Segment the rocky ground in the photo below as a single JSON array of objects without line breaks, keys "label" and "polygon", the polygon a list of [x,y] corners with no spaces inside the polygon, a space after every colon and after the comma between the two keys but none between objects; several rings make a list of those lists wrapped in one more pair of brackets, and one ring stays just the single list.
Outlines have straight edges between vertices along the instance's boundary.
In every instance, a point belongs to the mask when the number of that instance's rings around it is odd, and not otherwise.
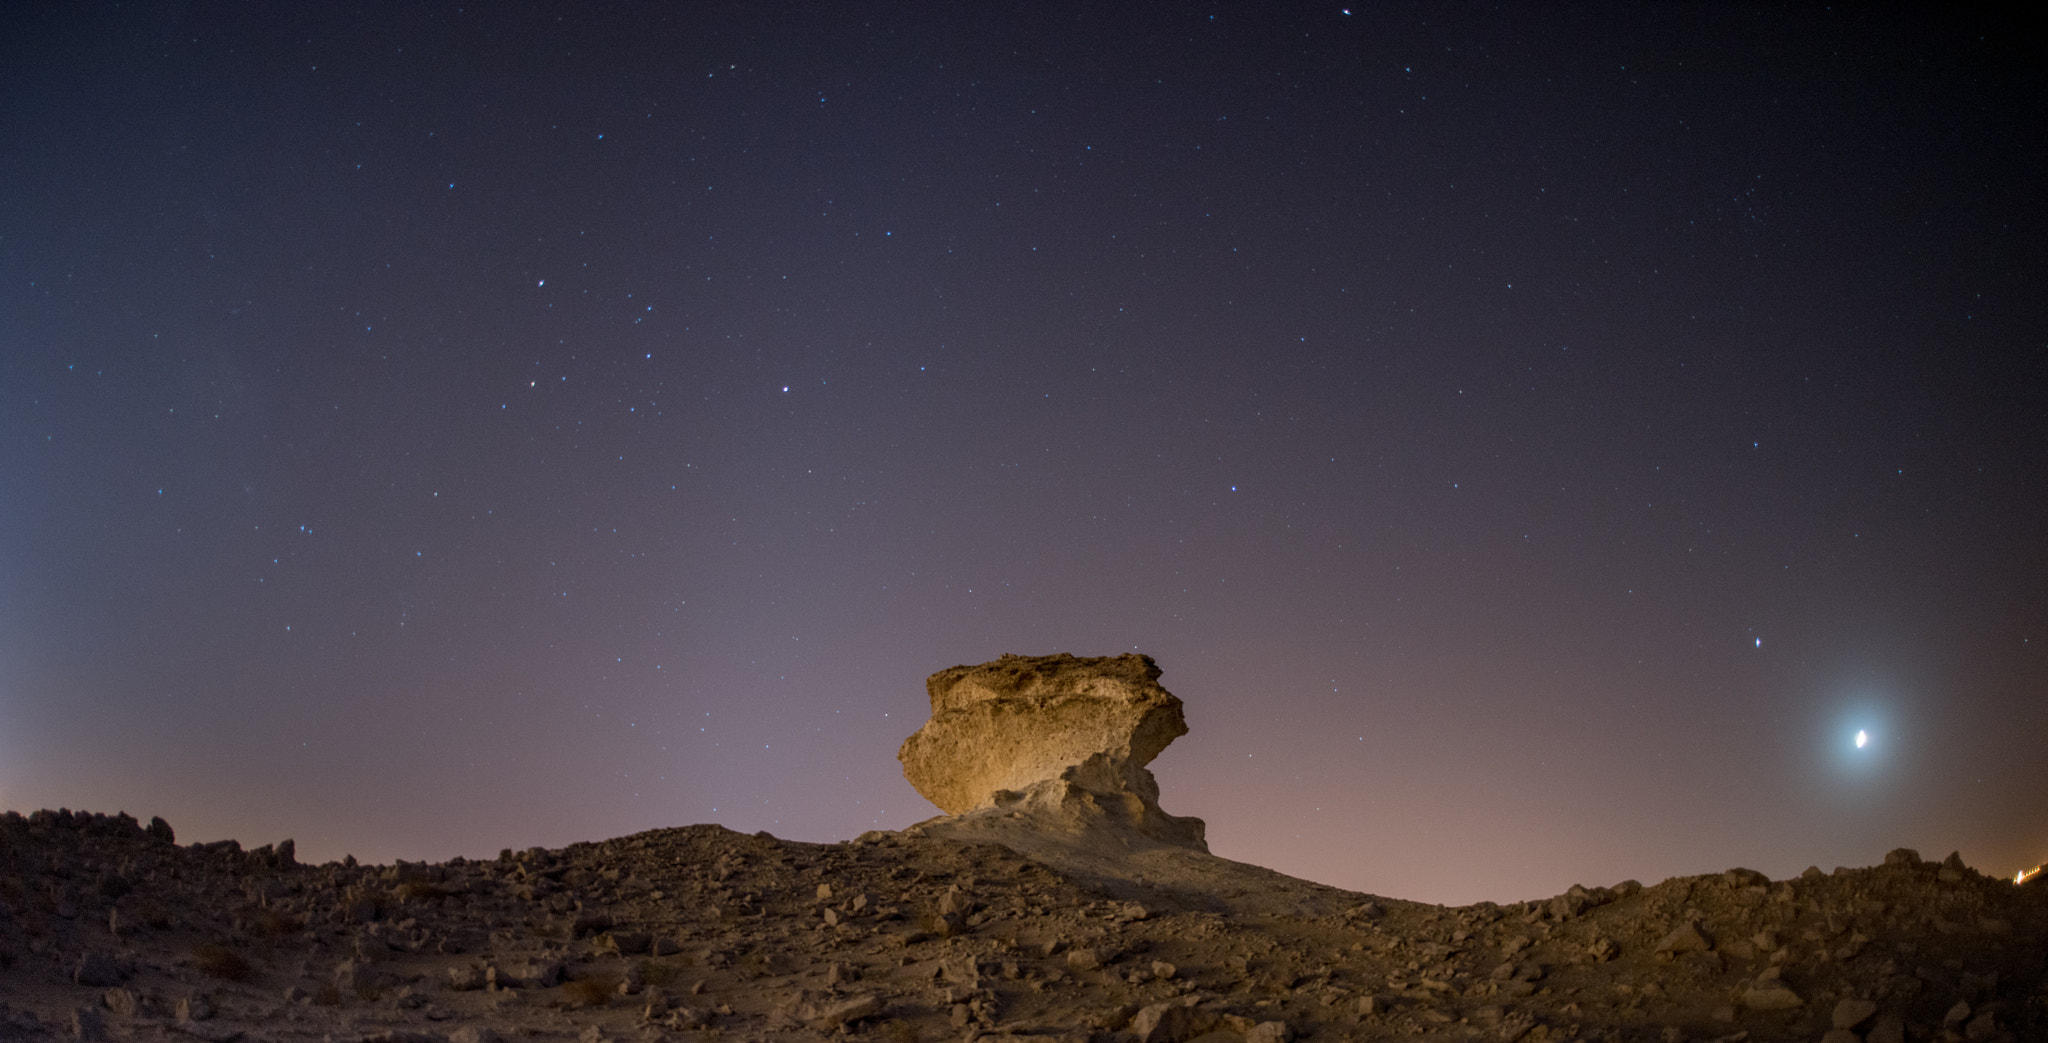
[{"label": "rocky ground", "polygon": [[1749,870],[1573,890],[1545,902],[1444,908],[1339,891],[1190,851],[1120,874],[927,830],[870,834],[847,844],[808,844],[701,825],[449,864],[297,865],[288,842],[247,851],[232,842],[179,846],[161,820],[47,811],[0,816],[0,1039],[328,1040],[435,1043],[541,1040],[801,1040],[828,1036],[900,1042],[976,1039],[1162,1043],[1348,1039],[1746,1041],[2048,1040],[2048,884],[2017,884],[1899,851],[1877,866],[1773,881]]}]

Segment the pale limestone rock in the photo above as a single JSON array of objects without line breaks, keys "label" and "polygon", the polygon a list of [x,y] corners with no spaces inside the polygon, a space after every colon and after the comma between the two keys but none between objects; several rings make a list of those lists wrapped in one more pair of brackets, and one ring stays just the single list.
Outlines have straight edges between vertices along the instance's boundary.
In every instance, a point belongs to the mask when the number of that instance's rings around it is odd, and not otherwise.
[{"label": "pale limestone rock", "polygon": [[1156,683],[1161,671],[1150,657],[1136,654],[1093,658],[1061,654],[1035,657],[1005,655],[994,662],[939,671],[926,681],[933,715],[898,751],[907,778],[924,796],[954,817],[999,809],[1029,816],[1039,827],[1077,834],[1107,830],[1206,852],[1201,820],[1168,815],[1158,806],[1158,785],[1146,765],[1186,730],[1181,701]]}]

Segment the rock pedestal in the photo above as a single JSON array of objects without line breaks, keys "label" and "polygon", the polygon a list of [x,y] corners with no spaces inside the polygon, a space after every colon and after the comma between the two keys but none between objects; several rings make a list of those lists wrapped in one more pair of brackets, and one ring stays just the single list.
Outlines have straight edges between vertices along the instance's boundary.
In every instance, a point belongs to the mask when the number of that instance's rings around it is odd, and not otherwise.
[{"label": "rock pedestal", "polygon": [[964,816],[992,810],[1029,814],[1040,826],[1074,834],[1107,829],[1206,852],[1201,820],[1168,815],[1159,806],[1157,781],[1146,767],[1170,742],[1187,732],[1180,700],[1158,684],[1160,669],[1150,657],[1136,654],[1090,658],[1058,654],[1034,657],[1006,655],[992,662],[943,670],[927,679],[932,718],[905,742],[898,754],[907,778],[919,792],[952,816]]}]

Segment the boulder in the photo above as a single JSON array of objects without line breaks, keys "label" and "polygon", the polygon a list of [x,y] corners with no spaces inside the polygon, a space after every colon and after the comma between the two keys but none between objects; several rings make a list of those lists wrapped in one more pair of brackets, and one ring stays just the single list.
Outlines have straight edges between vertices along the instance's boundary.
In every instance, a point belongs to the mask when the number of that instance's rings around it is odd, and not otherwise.
[{"label": "boulder", "polygon": [[1150,657],[1136,654],[1087,658],[1058,654],[1034,657],[1007,655],[988,663],[944,669],[927,679],[932,718],[904,742],[898,754],[907,778],[919,792],[954,817],[997,808],[1051,813],[1076,829],[1104,823],[1172,844],[1206,851],[1201,820],[1171,816],[1159,808],[1157,781],[1146,767],[1171,741],[1187,732],[1180,700],[1158,684],[1160,669]]}]

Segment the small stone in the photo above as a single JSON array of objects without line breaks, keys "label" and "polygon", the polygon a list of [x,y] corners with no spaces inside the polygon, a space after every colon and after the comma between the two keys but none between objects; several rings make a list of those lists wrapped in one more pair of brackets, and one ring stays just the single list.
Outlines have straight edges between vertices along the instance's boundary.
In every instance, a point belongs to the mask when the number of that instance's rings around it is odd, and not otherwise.
[{"label": "small stone", "polygon": [[699,1008],[679,1007],[670,1012],[664,1024],[671,1029],[682,1030],[693,1030],[705,1028],[709,1023],[709,1012]]},{"label": "small stone", "polygon": [[448,988],[455,991],[471,991],[482,989],[487,983],[487,973],[481,965],[452,966],[446,969]]},{"label": "small stone", "polygon": [[1273,1020],[1259,1023],[1245,1034],[1246,1043],[1290,1043],[1294,1034],[1284,1021]]},{"label": "small stone", "polygon": [[551,988],[561,983],[565,964],[560,959],[540,958],[507,968],[511,976],[528,988]]},{"label": "small stone", "polygon": [[943,917],[963,917],[972,912],[975,906],[974,898],[960,890],[956,884],[942,895],[938,907],[938,914]]},{"label": "small stone", "polygon": [[652,943],[652,937],[646,932],[632,932],[612,931],[604,935],[605,943],[612,949],[622,955],[638,955],[647,953]]},{"label": "small stone", "polygon": [[1173,964],[1163,961],[1152,961],[1152,973],[1155,979],[1169,980],[1175,977],[1178,968]]},{"label": "small stone", "polygon": [[1831,1019],[1832,1027],[1836,1029],[1855,1029],[1875,1014],[1879,1006],[1874,1001],[1852,998],[1844,998],[1838,1002],[1832,1012]]},{"label": "small stone", "polygon": [[939,966],[940,975],[945,981],[970,988],[978,987],[981,977],[980,969],[976,958],[971,952],[954,958],[942,961]]},{"label": "small stone", "polygon": [[820,902],[825,902],[831,900],[833,896],[833,889],[829,883],[820,883],[817,887],[815,893],[816,900]]},{"label": "small stone", "polygon": [[128,1019],[135,1017],[138,1011],[139,1003],[137,995],[131,990],[124,988],[108,989],[102,996],[102,1003],[119,1018]]},{"label": "small stone", "polygon": [[1136,1038],[1137,1043],[1184,1043],[1214,1027],[1217,1015],[1195,1009],[1178,1000],[1152,1004],[1141,1008],[1131,1019],[1129,1030]]},{"label": "small stone", "polygon": [[1969,1018],[1972,1011],[1971,1005],[1966,1001],[1959,999],[1946,1013],[1942,1022],[1945,1029],[1953,1030],[1964,1024]]},{"label": "small stone", "polygon": [[503,1043],[503,1039],[497,1031],[488,1026],[466,1025],[452,1031],[449,1036],[449,1043]]},{"label": "small stone", "polygon": [[830,1000],[818,1003],[800,1004],[794,1012],[796,1020],[817,1031],[830,1031],[854,1021],[879,1015],[884,1007],[878,995],[866,994],[841,1000]]},{"label": "small stone", "polygon": [[1884,865],[1890,866],[1897,865],[1916,866],[1921,864],[1922,859],[1915,849],[1901,847],[1887,853],[1884,859]]},{"label": "small stone", "polygon": [[1092,948],[1077,948],[1068,953],[1066,963],[1068,969],[1076,971],[1095,971],[1101,968],[1102,962],[1098,951]]},{"label": "small stone", "polygon": [[675,939],[667,937],[659,937],[654,940],[652,946],[652,954],[658,957],[664,957],[674,955],[681,951],[681,946]]},{"label": "small stone", "polygon": [[213,1006],[206,996],[197,994],[179,998],[174,1008],[174,1018],[178,1023],[202,1022],[212,1018],[215,1012]]},{"label": "small stone", "polygon": [[1794,1009],[1803,1005],[1803,1000],[1780,980],[1764,980],[1750,986],[1742,993],[1741,1006],[1754,1010],[1781,1010]]},{"label": "small stone", "polygon": [[1656,952],[1680,953],[1711,950],[1712,942],[1696,924],[1685,923],[1669,932],[1655,947]]},{"label": "small stone", "polygon": [[1903,1019],[1896,1015],[1888,1015],[1877,1017],[1864,1039],[1864,1043],[1905,1043],[1906,1039]]}]

